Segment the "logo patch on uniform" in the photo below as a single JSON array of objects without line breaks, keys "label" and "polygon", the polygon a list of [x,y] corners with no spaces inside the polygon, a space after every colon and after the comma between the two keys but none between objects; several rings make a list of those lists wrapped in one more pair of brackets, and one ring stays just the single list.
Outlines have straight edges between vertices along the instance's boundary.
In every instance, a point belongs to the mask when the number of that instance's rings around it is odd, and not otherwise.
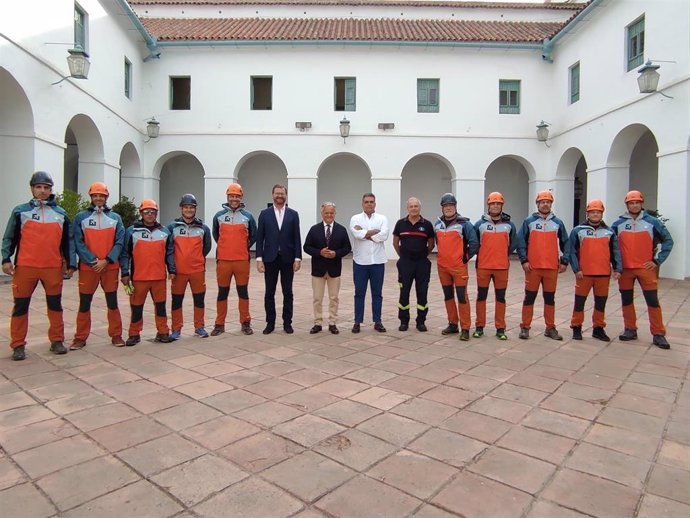
[{"label": "logo patch on uniform", "polygon": [[96,222],[95,220],[89,220],[88,226],[89,224],[89,226],[93,226],[95,227],[97,223]]},{"label": "logo patch on uniform", "polygon": [[543,227],[541,223],[537,223],[535,227],[538,230],[542,230]]},{"label": "logo patch on uniform", "polygon": [[149,232],[142,232],[142,234],[141,234],[143,239],[149,239],[150,235]]},{"label": "logo patch on uniform", "polygon": [[629,224],[626,224],[625,226],[625,230],[631,230],[632,228],[633,227]]},{"label": "logo patch on uniform", "polygon": [[229,222],[227,221],[231,221],[231,220],[230,216],[225,216],[224,221]]},{"label": "logo patch on uniform", "polygon": [[586,235],[590,236],[594,235],[594,231],[590,229],[589,229],[587,230],[586,231]]},{"label": "logo patch on uniform", "polygon": [[488,226],[487,224],[487,230],[491,231],[492,229],[493,231],[493,225],[489,224]]},{"label": "logo patch on uniform", "polygon": [[182,227],[179,231],[180,236],[181,235],[185,235],[187,234],[187,230],[183,228]]},{"label": "logo patch on uniform", "polygon": [[32,214],[32,219],[35,220],[40,220],[40,216],[37,214]]}]

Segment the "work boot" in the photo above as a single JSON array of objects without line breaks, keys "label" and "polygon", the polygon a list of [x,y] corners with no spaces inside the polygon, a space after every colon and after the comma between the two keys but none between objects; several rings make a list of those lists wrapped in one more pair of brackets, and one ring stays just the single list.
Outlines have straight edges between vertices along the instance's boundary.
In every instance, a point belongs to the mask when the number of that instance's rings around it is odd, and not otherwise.
[{"label": "work boot", "polygon": [[576,326],[572,328],[572,339],[575,340],[581,341],[583,339],[582,332],[582,326]]},{"label": "work boot", "polygon": [[72,342],[69,348],[69,350],[79,350],[83,348],[87,345],[86,341],[75,338]]},{"label": "work boot", "polygon": [[658,334],[653,336],[653,344],[661,349],[667,350],[670,349],[670,345],[666,339],[664,335],[660,335]]},{"label": "work boot", "polygon": [[610,337],[607,335],[603,327],[595,327],[593,328],[592,337],[594,338],[602,341],[609,342],[611,341]]},{"label": "work boot", "polygon": [[177,340],[180,339],[181,335],[181,330],[172,330],[170,334],[170,338],[173,340]]},{"label": "work boot", "polygon": [[638,336],[637,337],[637,332],[635,329],[625,328],[623,333],[619,335],[619,340],[624,341],[628,341],[637,340]]},{"label": "work boot", "polygon": [[58,355],[62,355],[67,354],[68,350],[67,349],[61,341],[57,341],[55,342],[51,342],[50,348],[50,352],[51,352]]},{"label": "work boot", "polygon": [[125,346],[125,342],[122,337],[123,336],[117,335],[119,336],[112,337],[111,341],[112,345],[117,347],[121,347]]},{"label": "work boot", "polygon": [[137,345],[141,340],[140,335],[131,335],[133,336],[129,336],[125,343],[126,346],[129,347]]},{"label": "work boot", "polygon": [[[244,335],[252,335],[253,333],[250,322],[248,320],[247,322],[243,322],[241,325],[241,330]],[[223,327],[223,331],[224,333],[224,329]],[[213,331],[211,334],[213,335]]]},{"label": "work boot", "polygon": [[529,329],[522,327],[520,329],[519,335],[519,339],[527,340],[529,337]]},{"label": "work boot", "polygon": [[545,336],[554,340],[559,341],[563,340],[563,338],[559,333],[556,328],[549,328],[545,330],[544,335]]},{"label": "work boot", "polygon": [[207,338],[209,337],[209,333],[206,331],[204,327],[200,327],[200,328],[195,329],[195,336],[202,338]]},{"label": "work boot", "polygon": [[427,332],[427,326],[424,324],[426,323],[420,322],[422,323],[417,323],[416,326],[417,331],[422,332]]},{"label": "work boot", "polygon": [[409,327],[409,324],[406,322],[401,322],[401,324],[399,326],[398,330],[402,332],[407,331]]},{"label": "work boot", "polygon": [[154,339],[155,342],[166,343],[170,343],[174,341],[174,339],[167,333],[157,333]]},{"label": "work boot", "polygon": [[460,341],[469,341],[470,337],[469,330],[468,330],[462,329],[464,330],[461,330],[459,338]]},{"label": "work boot", "polygon": [[[217,336],[224,333],[226,328],[222,325],[215,325],[213,329],[210,334],[212,336]],[[243,332],[244,330],[244,323],[243,325]]]},{"label": "work boot", "polygon": [[449,323],[448,326],[441,331],[442,335],[446,335],[457,334],[459,331],[457,324]]},{"label": "work boot", "polygon": [[20,361],[25,360],[26,357],[25,346],[22,345],[17,347],[13,349],[12,358],[13,361]]},{"label": "work boot", "polygon": [[484,334],[483,327],[476,327],[474,333],[471,335],[475,338],[481,338]]},{"label": "work boot", "polygon": [[505,329],[503,328],[498,328],[496,331],[496,337],[500,340],[505,341],[509,338],[508,337],[505,332]]}]

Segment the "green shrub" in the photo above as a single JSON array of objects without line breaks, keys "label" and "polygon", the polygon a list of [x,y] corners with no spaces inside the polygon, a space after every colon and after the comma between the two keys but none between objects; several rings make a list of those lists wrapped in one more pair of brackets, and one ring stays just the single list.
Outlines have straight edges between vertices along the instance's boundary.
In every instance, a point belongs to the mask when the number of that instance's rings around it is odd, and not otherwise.
[{"label": "green shrub", "polygon": [[124,227],[126,228],[132,225],[137,220],[139,215],[137,207],[133,202],[133,197],[131,200],[126,196],[122,195],[120,201],[112,206],[112,210],[118,214],[119,214],[123,222]]},{"label": "green shrub", "polygon": [[66,189],[61,193],[56,195],[56,203],[65,210],[71,222],[75,220],[77,213],[88,208],[90,204],[90,200],[84,200],[80,193]]}]

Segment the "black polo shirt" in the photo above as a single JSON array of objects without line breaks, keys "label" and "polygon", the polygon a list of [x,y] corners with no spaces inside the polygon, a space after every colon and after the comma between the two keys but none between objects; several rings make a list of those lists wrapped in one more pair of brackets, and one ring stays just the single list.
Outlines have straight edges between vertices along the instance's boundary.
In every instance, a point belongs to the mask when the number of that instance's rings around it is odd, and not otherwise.
[{"label": "black polo shirt", "polygon": [[409,220],[407,216],[396,222],[393,233],[394,235],[399,237],[400,241],[400,251],[401,257],[413,260],[418,260],[427,257],[428,253],[428,240],[435,237],[434,229],[432,223],[422,217],[413,225]]}]

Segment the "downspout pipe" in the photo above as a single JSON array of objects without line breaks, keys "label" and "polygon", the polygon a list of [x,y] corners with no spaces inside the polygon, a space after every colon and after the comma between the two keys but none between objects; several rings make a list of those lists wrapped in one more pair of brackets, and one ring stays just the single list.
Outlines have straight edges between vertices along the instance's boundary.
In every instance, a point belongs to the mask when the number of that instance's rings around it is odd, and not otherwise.
[{"label": "downspout pipe", "polygon": [[542,59],[552,64],[553,60],[552,54],[556,43],[571,31],[575,27],[605,0],[591,0],[591,2],[564,27],[551,38],[546,38],[543,43],[542,48]]},{"label": "downspout pipe", "polygon": [[143,25],[136,14],[132,9],[126,0],[115,0],[125,13],[143,38],[149,51],[149,55],[143,60],[146,62],[152,59],[159,59],[161,52],[159,48],[157,40],[151,35]]}]

